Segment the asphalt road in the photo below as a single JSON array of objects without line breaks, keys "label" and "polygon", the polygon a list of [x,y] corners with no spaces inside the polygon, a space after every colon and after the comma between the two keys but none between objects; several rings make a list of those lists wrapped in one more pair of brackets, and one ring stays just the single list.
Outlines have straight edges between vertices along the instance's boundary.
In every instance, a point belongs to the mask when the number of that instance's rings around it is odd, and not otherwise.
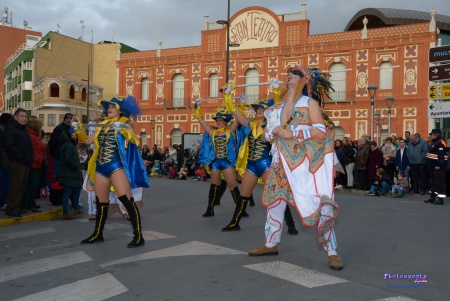
[{"label": "asphalt road", "polygon": [[[126,247],[132,236],[131,224],[117,213],[108,219],[104,233],[105,242],[86,246],[78,243],[91,234],[95,222],[88,222],[87,215],[77,220],[37,221],[0,228],[0,282],[1,300],[195,300],[441,300],[449,300],[450,289],[447,283],[450,264],[450,201],[444,206],[427,205],[422,202],[423,197],[413,196],[402,199],[369,197],[358,194],[336,193],[336,200],[341,208],[335,226],[340,254],[345,264],[343,271],[334,271],[328,268],[327,255],[317,243],[315,230],[300,225],[299,215],[293,214],[300,235],[290,236],[285,226],[278,256],[250,257],[247,253],[264,242],[265,209],[258,201],[256,206],[247,208],[251,218],[241,220],[241,231],[226,234],[220,231],[231,219],[234,206],[230,193],[226,192],[220,206],[216,207],[214,217],[201,218],[207,206],[208,182],[183,181],[151,178],[152,187],[144,192],[144,206],[141,211],[146,243],[144,247],[132,249]],[[255,200],[259,199],[262,187],[258,186],[255,191]],[[427,282],[417,282],[410,278],[420,276]],[[407,279],[393,279],[397,276]]]}]

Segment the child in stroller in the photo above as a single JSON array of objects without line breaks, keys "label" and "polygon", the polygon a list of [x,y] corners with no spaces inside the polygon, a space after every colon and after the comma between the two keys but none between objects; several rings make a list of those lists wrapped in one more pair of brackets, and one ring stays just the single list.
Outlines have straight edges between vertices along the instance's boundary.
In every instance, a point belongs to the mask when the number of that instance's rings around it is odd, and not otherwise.
[{"label": "child in stroller", "polygon": [[159,160],[155,160],[155,161],[152,167],[150,176],[153,177],[160,177],[161,175],[161,165]]}]

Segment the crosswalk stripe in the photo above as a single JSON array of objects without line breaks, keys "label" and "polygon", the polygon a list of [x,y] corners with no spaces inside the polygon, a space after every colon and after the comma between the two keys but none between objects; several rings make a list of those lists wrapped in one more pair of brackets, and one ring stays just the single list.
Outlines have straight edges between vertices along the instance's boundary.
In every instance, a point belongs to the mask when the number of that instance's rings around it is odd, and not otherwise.
[{"label": "crosswalk stripe", "polygon": [[23,277],[32,275],[53,270],[60,268],[69,266],[84,262],[93,260],[83,252],[80,251],[70,253],[34,260],[12,265],[8,266],[0,267],[0,283]]},{"label": "crosswalk stripe", "polygon": [[128,257],[117,260],[104,263],[99,266],[104,267],[120,264],[136,261],[167,257],[182,256],[207,255],[242,255],[247,253],[211,244],[201,242],[197,241],[193,241],[188,243],[176,246],[155,251]]},{"label": "crosswalk stripe", "polygon": [[[4,234],[0,234],[0,241],[4,241],[6,240],[20,238],[33,236],[47,233],[51,233],[56,231],[56,229],[52,227],[47,228],[33,229],[25,231],[9,232]],[[7,229],[10,230],[10,228]]]},{"label": "crosswalk stripe", "polygon": [[244,265],[244,267],[275,277],[283,279],[306,287],[311,288],[348,282],[347,280],[343,279],[333,276],[325,274],[312,270],[280,261],[275,261],[249,265]]},{"label": "crosswalk stripe", "polygon": [[379,299],[373,301],[418,301],[415,299],[411,299],[406,297],[398,296],[396,297],[394,297]]},{"label": "crosswalk stripe", "polygon": [[118,295],[128,291],[128,289],[109,273],[90,278],[81,280],[76,282],[61,286],[45,291],[14,300],[12,301],[55,301],[59,300],[72,301],[84,300],[95,301],[101,301]]}]

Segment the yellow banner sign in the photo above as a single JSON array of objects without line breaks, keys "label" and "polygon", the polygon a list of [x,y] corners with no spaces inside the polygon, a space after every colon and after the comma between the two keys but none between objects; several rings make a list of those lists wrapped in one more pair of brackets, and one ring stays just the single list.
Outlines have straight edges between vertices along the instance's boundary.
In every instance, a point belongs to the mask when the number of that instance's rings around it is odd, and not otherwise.
[{"label": "yellow banner sign", "polygon": [[437,85],[430,85],[428,91],[428,99],[432,100],[441,99],[450,99],[450,84],[441,84]]}]

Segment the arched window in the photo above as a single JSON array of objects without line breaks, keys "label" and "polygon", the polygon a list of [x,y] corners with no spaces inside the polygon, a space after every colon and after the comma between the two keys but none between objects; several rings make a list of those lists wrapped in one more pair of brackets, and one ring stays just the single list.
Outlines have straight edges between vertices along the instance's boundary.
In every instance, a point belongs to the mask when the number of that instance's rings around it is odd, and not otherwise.
[{"label": "arched window", "polygon": [[219,78],[217,74],[216,73],[212,73],[214,74],[211,74],[209,79],[210,81],[210,91],[209,96],[212,97],[218,97],[218,93],[219,89],[218,84],[218,78]]},{"label": "arched window", "polygon": [[182,144],[182,136],[183,132],[179,129],[174,129],[171,134],[171,145],[176,144]]},{"label": "arched window", "polygon": [[82,89],[82,96],[81,94],[82,98],[82,101],[85,102],[86,102],[87,98],[87,89],[88,88],[84,87]]},{"label": "arched window", "polygon": [[71,100],[75,99],[75,86],[73,85],[71,85],[69,89],[69,99],[73,99]]},{"label": "arched window", "polygon": [[[248,86],[250,87],[245,87],[245,92],[246,100],[250,103],[256,102],[259,98],[259,86]],[[246,72],[245,79],[245,84],[258,84],[259,82],[259,74],[258,70],[253,68],[254,69],[250,69]]]},{"label": "arched window", "polygon": [[148,78],[144,78],[141,83],[141,100],[149,100],[149,94],[150,82]]},{"label": "arched window", "polygon": [[97,102],[97,98],[100,94],[99,90],[97,88],[93,88],[91,91],[90,96],[90,102],[96,104]]},{"label": "arched window", "polygon": [[182,107],[184,102],[184,77],[183,75],[178,73],[174,76],[173,81],[173,107]]},{"label": "arched window", "polygon": [[333,88],[336,91],[330,91],[330,96],[333,101],[343,101],[347,100],[346,91],[346,68],[344,64],[342,63],[333,63],[335,64],[331,65],[329,73],[330,73],[330,78],[329,78]]},{"label": "arched window", "polygon": [[392,89],[393,75],[392,63],[390,62],[382,62],[380,66],[379,81],[380,85],[380,89]]},{"label": "arched window", "polygon": [[59,85],[56,83],[51,83],[49,87],[50,91],[50,97],[59,97]]}]

